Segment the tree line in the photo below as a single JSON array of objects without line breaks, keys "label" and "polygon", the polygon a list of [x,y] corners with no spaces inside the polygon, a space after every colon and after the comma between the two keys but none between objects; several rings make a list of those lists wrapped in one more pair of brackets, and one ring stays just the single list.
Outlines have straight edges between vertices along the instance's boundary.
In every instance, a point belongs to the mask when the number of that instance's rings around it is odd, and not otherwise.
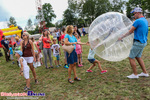
[{"label": "tree line", "polygon": [[[51,4],[49,3],[44,3],[46,4],[42,5],[42,9],[39,9],[36,18],[37,21],[34,24],[36,27],[34,31],[38,31],[38,22],[46,21],[46,27],[55,27],[60,28],[64,26],[71,25],[76,25],[79,27],[85,26],[85,27],[90,25],[94,19],[100,15],[105,13],[108,12],[118,12],[123,13],[123,11],[126,11],[126,14],[128,18],[131,18],[133,16],[130,12],[132,9],[138,6],[142,8],[144,13],[148,10],[150,10],[150,0],[127,0],[129,1],[123,0],[68,0],[68,8],[64,11],[63,16],[63,20],[59,20],[54,24],[53,25],[52,20],[57,17],[56,16],[53,9]],[[29,19],[25,28],[27,30],[32,30],[33,23],[31,19]],[[8,25],[14,24],[16,27],[17,23],[14,17],[10,17]]]}]

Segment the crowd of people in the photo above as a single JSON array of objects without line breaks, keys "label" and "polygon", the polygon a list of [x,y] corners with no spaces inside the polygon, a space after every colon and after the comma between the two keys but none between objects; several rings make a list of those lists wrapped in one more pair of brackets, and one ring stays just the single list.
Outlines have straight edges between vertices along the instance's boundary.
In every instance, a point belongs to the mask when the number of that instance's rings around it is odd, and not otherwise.
[{"label": "crowd of people", "polygon": [[[45,30],[43,31],[41,36],[38,41],[35,41],[34,38],[30,38],[28,32],[24,32],[22,36],[22,39],[18,37],[14,38],[16,39],[16,44],[13,44],[15,48],[20,47],[20,49],[19,50],[15,50],[15,55],[17,58],[20,68],[20,74],[25,76],[26,82],[26,86],[24,89],[25,91],[30,89],[30,85],[29,70],[31,69],[36,84],[40,83],[38,82],[35,70],[36,67],[39,66],[43,65],[42,58],[44,54],[44,65],[46,69],[54,68],[53,62],[54,60],[56,68],[61,66],[61,65],[59,61],[60,59],[61,53],[62,55],[60,48],[63,46],[68,46],[68,49],[70,49],[69,46],[72,45],[74,46],[72,52],[70,53],[65,50],[63,50],[64,56],[64,68],[68,68],[68,82],[72,84],[75,80],[76,81],[81,81],[81,78],[78,77],[76,71],[76,65],[81,68],[83,65],[82,54],[83,50],[82,45],[90,45],[90,44],[87,40],[87,43],[82,43],[81,40],[81,33],[78,31],[77,26],[68,25],[66,28],[62,28],[62,30],[54,31],[56,35],[53,35],[49,30]],[[132,74],[126,77],[131,78],[139,78],[139,76],[143,76],[148,77],[149,75],[146,70],[144,62],[141,57],[144,48],[147,44],[148,28],[148,23],[142,14],[142,9],[140,8],[136,8],[131,12],[133,13],[136,20],[133,24],[132,28],[125,34],[118,38],[118,41],[120,41],[125,37],[133,33],[134,31],[134,40],[133,45],[130,52],[129,59],[131,66],[133,70],[133,74]],[[5,36],[2,36],[2,40],[1,43],[3,47],[6,59],[6,61],[9,61],[11,56],[11,60],[15,60],[13,58],[13,51],[11,42],[5,39]],[[94,57],[95,54],[91,47],[88,56],[88,61],[92,64],[86,72],[92,72],[92,68],[97,64],[101,74],[105,73],[108,71],[102,69],[100,62],[96,59]],[[137,60],[143,71],[142,73],[138,74],[136,68],[135,59]],[[72,70],[74,74],[74,81],[71,79],[71,74]],[[47,57],[48,55],[50,66],[48,66]],[[83,28],[83,32],[85,35],[85,31]]]},{"label": "crowd of people", "polygon": [[[46,69],[48,69],[56,67],[61,67],[60,61],[61,52],[60,48],[65,45],[72,45],[74,46],[74,50],[69,54],[67,51],[63,50],[64,58],[64,68],[68,69],[68,82],[70,83],[74,83],[74,82],[71,78],[71,73],[73,69],[74,76],[74,80],[77,81],[81,81],[81,79],[77,77],[76,68],[76,62],[78,67],[82,67],[83,66],[82,55],[83,50],[82,45],[89,45],[89,43],[82,43],[81,40],[81,34],[77,28],[77,26],[74,26],[70,25],[65,28],[54,30],[54,33],[51,32],[47,29],[43,30],[41,37],[37,40],[36,40],[32,37],[31,39],[28,32],[23,32],[22,37],[23,38],[21,38],[17,36],[15,37],[16,43],[14,44],[11,43],[11,39],[9,39],[9,41],[5,39],[5,36],[2,36],[3,38],[1,42],[2,45],[5,53],[6,61],[9,61],[10,59],[13,60],[13,64],[15,63],[14,61],[13,54],[14,56],[13,50],[14,50],[16,58],[17,58],[18,65],[20,68],[20,75],[24,75],[24,76],[26,80],[26,86],[24,89],[25,91],[30,89],[30,85],[29,70],[31,70],[36,84],[40,83],[38,82],[35,70],[35,68],[40,66],[43,65],[44,65]],[[89,56],[93,55],[92,56],[92,57],[93,62],[91,62],[91,58],[87,59],[92,63],[94,63],[94,64],[93,68],[97,62],[100,69],[102,74],[103,73],[107,72],[107,70],[102,70],[100,63],[98,60],[94,60],[94,53],[89,53]],[[89,69],[85,72],[92,72],[90,66],[90,71]],[[42,61],[42,57],[44,57],[44,61]],[[50,66],[48,66],[48,61],[50,64]],[[48,55],[49,61],[47,58]],[[42,48],[40,47],[42,44]]]}]

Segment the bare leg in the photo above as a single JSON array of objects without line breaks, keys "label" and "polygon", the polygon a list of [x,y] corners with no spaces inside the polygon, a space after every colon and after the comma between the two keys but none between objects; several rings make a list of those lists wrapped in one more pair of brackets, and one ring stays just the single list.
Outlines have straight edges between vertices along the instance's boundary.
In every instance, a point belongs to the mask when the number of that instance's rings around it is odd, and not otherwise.
[{"label": "bare leg", "polygon": [[141,68],[143,71],[143,73],[147,73],[144,62],[142,59],[143,58],[137,58],[136,56],[136,59],[141,67]]},{"label": "bare leg", "polygon": [[73,68],[74,64],[70,64],[68,71],[68,78],[71,78],[71,72]]},{"label": "bare leg", "polygon": [[26,79],[26,84],[27,88],[30,88],[30,79]]},{"label": "bare leg", "polygon": [[59,64],[59,60],[57,60],[58,66]]},{"label": "bare leg", "polygon": [[74,63],[73,66],[74,78],[78,77],[77,76],[76,71],[76,63]]},{"label": "bare leg", "polygon": [[34,77],[35,80],[36,78],[36,74],[35,69],[33,65],[33,63],[28,63],[31,70]]},{"label": "bare leg", "polygon": [[93,63],[88,70],[91,70],[95,65],[95,63]]},{"label": "bare leg", "polygon": [[57,61],[55,59],[55,64],[57,67]]},{"label": "bare leg", "polygon": [[136,64],[135,60],[131,58],[129,58],[130,64],[133,70],[133,72],[136,76],[137,75]]},{"label": "bare leg", "polygon": [[78,53],[77,57],[78,57],[77,61],[78,65],[80,65],[79,62],[79,58],[80,60],[79,55]]},{"label": "bare leg", "polygon": [[79,61],[80,66],[82,64],[81,59],[81,54],[77,55],[80,57],[78,57]]},{"label": "bare leg", "polygon": [[96,60],[95,59],[94,63],[98,63],[98,66],[101,71],[103,71],[103,69],[101,67],[100,61]]}]

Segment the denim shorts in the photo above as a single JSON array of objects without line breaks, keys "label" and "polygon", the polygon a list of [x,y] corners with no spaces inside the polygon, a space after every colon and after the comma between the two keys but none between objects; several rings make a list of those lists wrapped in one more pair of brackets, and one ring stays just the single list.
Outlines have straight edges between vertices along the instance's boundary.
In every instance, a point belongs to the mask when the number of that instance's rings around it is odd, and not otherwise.
[{"label": "denim shorts", "polygon": [[87,60],[91,63],[94,63],[95,59],[89,59]]},{"label": "denim shorts", "polygon": [[143,55],[142,54],[144,48],[147,44],[147,41],[146,43],[142,43],[138,41],[134,41],[133,44],[133,45],[130,51],[129,57],[133,59],[136,57],[139,58]]}]

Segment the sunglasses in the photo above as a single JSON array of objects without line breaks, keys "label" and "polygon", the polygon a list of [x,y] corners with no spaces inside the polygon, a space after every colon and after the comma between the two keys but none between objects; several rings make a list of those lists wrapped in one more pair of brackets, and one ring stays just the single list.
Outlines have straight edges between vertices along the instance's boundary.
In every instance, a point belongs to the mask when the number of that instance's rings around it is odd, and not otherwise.
[{"label": "sunglasses", "polygon": [[23,37],[27,35],[22,35]]},{"label": "sunglasses", "polygon": [[52,40],[55,41],[57,40]]}]

